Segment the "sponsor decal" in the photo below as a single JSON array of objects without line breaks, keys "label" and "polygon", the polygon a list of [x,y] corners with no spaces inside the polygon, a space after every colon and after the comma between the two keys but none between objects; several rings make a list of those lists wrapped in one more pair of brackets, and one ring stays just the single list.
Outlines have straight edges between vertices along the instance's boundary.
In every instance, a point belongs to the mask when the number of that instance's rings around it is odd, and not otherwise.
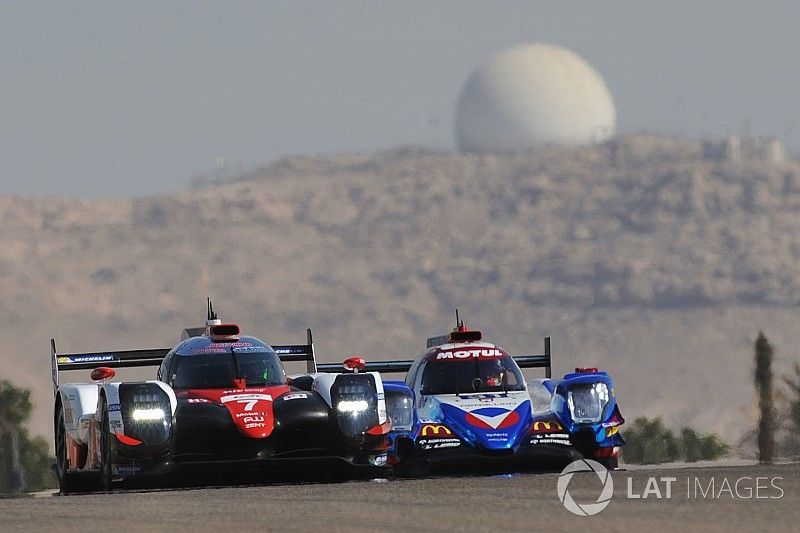
[{"label": "sponsor decal", "polygon": [[230,353],[231,348],[235,348],[239,351],[264,351],[265,348],[259,346],[255,346],[249,342],[222,342],[191,349],[189,352],[190,355],[201,354],[226,353]]},{"label": "sponsor decal", "polygon": [[496,358],[504,356],[504,352],[498,349],[473,349],[471,350],[458,350],[442,351],[437,354],[436,360],[453,360],[485,358]]},{"label": "sponsor decal", "polygon": [[117,412],[121,410],[121,407],[119,403],[111,403],[113,404],[108,404],[107,408],[109,412]]},{"label": "sponsor decal", "polygon": [[262,428],[266,427],[266,412],[251,413],[253,412],[247,412],[245,413],[237,413],[237,418],[241,418],[245,428],[247,429],[256,428]]},{"label": "sponsor decal", "polygon": [[492,433],[488,433],[485,435],[488,441],[493,442],[500,442],[504,443],[508,441],[510,437],[509,433],[503,432],[494,432]]},{"label": "sponsor decal", "polygon": [[467,413],[466,418],[467,423],[475,427],[482,429],[502,429],[512,427],[521,421],[518,412],[496,407],[485,407]]},{"label": "sponsor decal", "polygon": [[262,411],[258,412],[248,411],[250,412],[240,412],[233,415],[237,418],[249,417],[256,416],[263,416],[267,413]]},{"label": "sponsor decal", "polygon": [[[524,393],[515,393],[511,392],[506,395],[505,394],[497,395],[491,395],[481,394],[483,395],[464,394],[460,395],[456,401],[447,401],[441,402],[464,411],[470,411],[490,406],[504,408],[508,410],[513,410],[518,408],[523,403],[530,402],[529,396]],[[487,402],[492,402],[488,405],[487,406]]]},{"label": "sponsor decal", "polygon": [[[248,387],[248,392],[245,394],[262,393],[268,389],[264,387]],[[229,389],[222,392],[223,395],[238,394],[242,393],[242,389]]]},{"label": "sponsor decal", "polygon": [[[225,404],[235,402],[242,405],[241,410],[247,413],[237,413],[237,416],[244,414],[246,416],[250,414],[256,414],[252,412],[260,400],[263,401],[272,402],[272,396],[267,394],[246,393],[244,394],[235,394],[222,396],[220,399],[221,403]],[[252,426],[245,424],[245,428],[256,427],[265,427],[262,425],[256,426]],[[262,411],[261,414],[265,414]]]},{"label": "sponsor decal", "polygon": [[63,403],[64,415],[66,425],[72,427],[75,423],[75,416],[73,407],[73,403],[76,401],[76,397],[73,395],[69,395],[67,401]]},{"label": "sponsor decal", "polygon": [[533,445],[553,445],[570,446],[571,442],[570,435],[566,433],[540,433],[531,435],[530,444]]},{"label": "sponsor decal", "polygon": [[462,444],[461,440],[455,436],[450,428],[443,424],[439,423],[424,423],[420,429],[417,444],[422,450],[429,450],[460,447]]},{"label": "sponsor decal", "polygon": [[[234,394],[222,396],[220,399],[221,403],[226,403],[234,401],[241,402],[250,401],[254,402],[263,401],[272,401],[272,396],[267,394],[249,393],[245,393],[243,394]],[[245,409],[250,411],[252,409]]]},{"label": "sponsor decal", "polygon": [[214,342],[214,346],[218,347],[227,348],[235,348],[250,347],[254,345],[250,342],[238,341],[236,342]]},{"label": "sponsor decal", "polygon": [[305,399],[309,396],[305,393],[291,393],[293,394],[288,394],[282,397],[285,401],[293,400],[298,399]]},{"label": "sponsor decal", "polygon": [[112,465],[113,470],[116,475],[125,476],[134,475],[139,473],[144,469],[138,465]]},{"label": "sponsor decal", "polygon": [[80,355],[60,357],[58,362],[62,363],[75,363],[98,362],[105,362],[114,360],[114,356],[111,354],[98,354],[96,355]]},{"label": "sponsor decal", "polygon": [[283,347],[275,347],[274,350],[277,354],[304,354],[308,353],[308,347],[304,346],[296,346],[292,347],[290,346],[285,346]]},{"label": "sponsor decal", "polygon": [[559,432],[563,432],[564,430],[563,426],[559,422],[555,421],[535,421],[532,428],[532,433],[540,433]]},{"label": "sponsor decal", "polygon": [[210,400],[203,398],[191,398],[186,401],[189,403],[210,403]]},{"label": "sponsor decal", "polygon": [[420,436],[424,437],[433,436],[452,436],[453,434],[449,428],[444,425],[440,424],[426,424],[422,426],[420,432]]},{"label": "sponsor decal", "polygon": [[461,446],[461,441],[457,438],[435,438],[433,439],[419,439],[417,442],[421,449],[425,450],[429,450],[445,448],[453,448]]},{"label": "sponsor decal", "polygon": [[[247,345],[248,346],[234,347],[237,354],[238,353],[244,353],[263,352],[267,349],[261,346]],[[230,350],[225,350],[228,351]]]},{"label": "sponsor decal", "polygon": [[429,450],[445,448],[453,448],[461,446],[461,440],[454,436],[452,431],[446,426],[442,424],[424,424],[421,428],[417,443],[422,450]]},{"label": "sponsor decal", "polygon": [[620,427],[616,426],[614,427],[607,428],[606,433],[606,438],[610,437],[618,433]]},{"label": "sponsor decal", "polygon": [[[256,412],[252,411],[248,411],[245,406],[245,412],[234,413],[234,417],[240,420],[245,429],[262,428],[266,428],[267,413],[263,411]],[[239,400],[241,404],[243,401]]]}]

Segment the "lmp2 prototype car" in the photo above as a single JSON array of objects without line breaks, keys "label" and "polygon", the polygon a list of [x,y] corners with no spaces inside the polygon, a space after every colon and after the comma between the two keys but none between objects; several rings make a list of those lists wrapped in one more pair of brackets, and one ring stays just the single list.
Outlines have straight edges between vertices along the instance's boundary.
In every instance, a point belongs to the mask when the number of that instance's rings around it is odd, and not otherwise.
[{"label": "lmp2 prototype car", "polygon": [[[546,337],[544,355],[511,356],[495,344],[481,341],[481,332],[467,330],[462,321],[449,335],[429,339],[426,350],[415,360],[361,363],[362,369],[386,372],[408,372],[405,381],[383,381],[388,413],[391,421],[389,461],[400,475],[418,475],[430,472],[489,470],[497,472],[509,472],[531,469],[559,469],[578,458],[592,458],[611,468],[617,468],[619,447],[625,443],[618,430],[624,422],[616,402],[611,376],[594,368],[579,368],[558,380],[551,379],[550,341]],[[530,389],[522,373],[521,368],[545,368],[546,379],[532,380]]]},{"label": "lmp2 prototype car", "polygon": [[[237,324],[223,324],[212,311],[210,303],[206,328],[184,329],[182,342],[170,349],[58,354],[51,339],[52,373],[55,393],[54,420],[57,476],[62,493],[101,489],[108,490],[122,481],[148,481],[167,486],[191,473],[233,469],[266,474],[282,464],[298,475],[303,468],[346,464],[368,472],[386,467],[389,426],[381,377],[376,373],[332,374],[318,373],[310,329],[306,345],[271,346],[253,337],[241,336]],[[115,374],[113,367],[149,366],[160,366],[155,380],[135,382],[110,382]],[[59,371],[90,369],[93,383],[59,384]],[[307,361],[307,374],[291,379],[285,375],[283,361]]]}]

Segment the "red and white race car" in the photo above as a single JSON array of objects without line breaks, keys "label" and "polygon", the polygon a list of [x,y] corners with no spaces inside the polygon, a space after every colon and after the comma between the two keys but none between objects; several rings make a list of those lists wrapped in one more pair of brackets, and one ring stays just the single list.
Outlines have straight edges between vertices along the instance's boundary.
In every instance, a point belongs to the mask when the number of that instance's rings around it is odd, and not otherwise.
[{"label": "red and white race car", "polygon": [[[185,473],[229,472],[234,468],[267,476],[282,464],[294,470],[316,468],[322,463],[354,466],[372,470],[386,466],[389,428],[381,376],[375,372],[358,373],[345,362],[345,369],[356,373],[318,373],[310,329],[306,345],[269,345],[254,337],[241,335],[238,325],[221,323],[209,304],[206,327],[184,330],[182,340],[174,348],[63,354],[56,353],[55,341],[51,341],[52,374],[55,393],[54,424],[57,475],[62,493],[101,489],[108,490],[123,481],[149,480],[167,486],[185,478]],[[154,380],[132,382],[113,381],[116,367],[159,366]],[[60,371],[90,369],[93,383],[60,383]],[[306,361],[307,374],[287,378],[283,361]]]}]

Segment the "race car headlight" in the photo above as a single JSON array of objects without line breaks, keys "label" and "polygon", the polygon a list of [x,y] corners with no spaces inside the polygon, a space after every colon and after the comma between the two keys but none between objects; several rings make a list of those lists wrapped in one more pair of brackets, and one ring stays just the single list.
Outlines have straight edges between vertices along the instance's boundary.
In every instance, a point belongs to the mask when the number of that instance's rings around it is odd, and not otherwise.
[{"label": "race car headlight", "polygon": [[601,421],[604,409],[608,403],[610,398],[608,388],[606,384],[602,382],[572,385],[567,393],[567,402],[573,421],[577,423],[596,423]]},{"label": "race car headlight", "polygon": [[400,392],[386,392],[386,399],[387,413],[392,423],[392,431],[410,431],[413,424],[413,399],[410,395]]},{"label": "race car headlight", "polygon": [[346,437],[357,437],[363,435],[368,429],[378,424],[377,399],[377,392],[374,377],[368,374],[344,374],[337,376],[331,388],[331,403],[334,408],[339,429]]},{"label": "race car headlight", "polygon": [[160,420],[164,418],[165,414],[163,409],[159,408],[146,408],[144,409],[134,408],[132,412],[131,416],[134,421],[145,421]]},{"label": "race car headlight", "polygon": [[343,400],[337,403],[337,407],[338,411],[345,413],[350,413],[356,415],[361,412],[367,410],[370,404],[365,400]]},{"label": "race car headlight", "polygon": [[124,435],[143,441],[148,446],[162,446],[168,442],[172,427],[172,413],[170,399],[166,392],[156,384],[144,382],[145,383],[124,383],[120,385],[119,394]]},{"label": "race car headlight", "polygon": [[133,395],[132,402],[131,418],[135,421],[151,421],[162,420],[165,415],[164,404],[163,406],[164,399],[161,395],[155,392],[141,392]]}]

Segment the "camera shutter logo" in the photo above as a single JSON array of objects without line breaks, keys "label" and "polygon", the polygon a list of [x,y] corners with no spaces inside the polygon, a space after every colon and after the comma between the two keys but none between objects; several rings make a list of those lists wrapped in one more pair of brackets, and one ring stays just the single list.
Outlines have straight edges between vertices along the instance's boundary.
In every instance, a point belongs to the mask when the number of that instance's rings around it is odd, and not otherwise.
[{"label": "camera shutter logo", "polygon": [[[560,500],[567,510],[579,516],[591,516],[600,513],[609,504],[613,494],[613,480],[607,469],[597,462],[592,460],[585,459],[572,462],[563,470],[559,476],[557,484],[557,492]],[[594,472],[603,484],[603,488],[595,503],[580,504],[575,501],[568,491],[568,486],[573,477],[576,472]]]}]

